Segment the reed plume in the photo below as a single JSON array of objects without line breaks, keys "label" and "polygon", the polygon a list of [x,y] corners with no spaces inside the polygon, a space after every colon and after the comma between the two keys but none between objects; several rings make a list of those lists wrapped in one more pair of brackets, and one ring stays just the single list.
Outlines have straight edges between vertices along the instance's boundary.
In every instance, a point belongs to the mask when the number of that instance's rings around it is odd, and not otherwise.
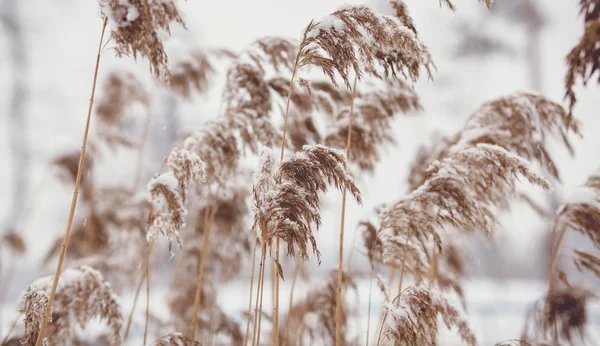
[{"label": "reed plume", "polygon": [[98,0],[102,15],[107,18],[111,29],[111,36],[115,43],[115,49],[118,56],[131,55],[136,59],[139,54],[148,60],[151,73],[161,79],[168,80],[170,73],[167,55],[160,37],[160,32],[165,31],[170,34],[170,27],[173,23],[177,23],[185,27],[184,23],[173,0],[159,1],[131,0]]},{"label": "reed plume", "polygon": [[184,149],[174,148],[169,155],[167,161],[167,171],[157,175],[148,183],[148,189],[151,196],[150,200],[152,207],[148,220],[148,227],[147,240],[152,243],[159,234],[165,236],[169,241],[169,251],[172,257],[173,255],[171,248],[171,242],[174,238],[181,248],[182,246],[179,236],[179,232],[186,226],[185,217],[187,214],[186,204],[189,185],[193,183],[206,182],[206,174],[205,165],[196,154]]},{"label": "reed plume", "polygon": [[544,326],[555,326],[555,338],[550,342],[557,344],[573,344],[575,335],[581,336],[583,341],[585,334],[585,328],[587,321],[587,304],[589,300],[597,297],[593,292],[585,288],[578,286],[571,286],[549,292],[544,298],[534,303],[528,313],[523,331],[521,336],[521,340],[530,341],[544,340],[546,338]]},{"label": "reed plume", "polygon": [[202,344],[196,341],[191,340],[179,333],[171,333],[166,335],[155,341],[150,346],[202,346]]},{"label": "reed plume", "polygon": [[403,21],[407,17],[399,17],[377,13],[367,6],[348,6],[332,13],[320,21],[312,21],[305,29],[296,60],[296,69],[308,65],[319,67],[328,78],[337,86],[335,74],[339,75],[348,88],[351,88],[350,75],[351,70],[360,78],[364,72],[382,79],[381,68],[386,76],[394,75],[398,72],[408,76],[412,79],[418,79],[421,67],[425,68],[430,76],[433,65],[427,48],[416,38],[416,34],[411,29],[406,27]]},{"label": "reed plume", "polygon": [[[596,0],[580,0],[580,12],[584,17],[584,31],[583,35],[575,47],[569,53],[566,59],[568,68],[565,79],[566,97],[569,105],[569,115],[571,116],[574,107],[577,101],[575,93],[573,89],[577,80],[580,78],[585,86],[600,67],[600,1]],[[600,75],[598,81],[600,85]]]},{"label": "reed plume", "polygon": [[[351,143],[349,161],[357,164],[362,171],[373,172],[380,157],[380,152],[383,145],[395,143],[392,131],[392,121],[394,116],[400,113],[407,113],[422,109],[417,95],[408,84],[399,80],[393,80],[385,83],[385,88],[374,88],[369,92],[364,93],[356,92],[354,106],[354,117],[352,125]],[[349,130],[349,105],[340,109],[328,127],[328,133],[324,140],[326,145],[337,148],[345,148]]]},{"label": "reed plume", "polygon": [[44,290],[36,287],[28,286],[23,297],[23,302],[24,304],[23,309],[25,330],[23,339],[21,340],[21,344],[25,346],[31,346],[35,345],[39,331],[39,327],[43,319],[44,313],[48,300],[48,295]]},{"label": "reed plume", "polygon": [[24,240],[21,235],[13,231],[10,231],[3,234],[0,238],[0,248],[5,247],[11,251],[13,255],[19,257],[25,254],[27,250],[26,244]]},{"label": "reed plume", "polygon": [[463,230],[483,230],[487,233],[491,232],[492,227],[495,222],[495,206],[507,204],[509,199],[514,193],[515,185],[519,177],[523,177],[533,184],[549,190],[550,186],[545,179],[534,173],[524,159],[496,145],[478,144],[470,148],[463,149],[430,166],[429,177],[424,184],[404,198],[382,212],[382,239],[385,258],[400,260],[404,253],[403,249],[411,242],[427,253],[427,239],[432,240],[438,251],[443,251],[443,243],[438,231],[438,227],[450,226]]},{"label": "reed plume", "polygon": [[[563,299],[558,293],[554,292],[554,282],[556,277],[568,286],[570,285],[566,274],[558,269],[558,259],[561,252],[561,248],[566,232],[570,229],[578,232],[589,240],[596,250],[600,250],[600,234],[597,229],[600,224],[600,175],[594,173],[582,187],[574,191],[568,196],[569,200],[566,204],[560,207],[555,217],[553,228],[553,235],[558,236],[556,245],[552,244],[552,255],[549,274],[548,287],[544,309],[544,314],[548,314],[552,318],[558,318],[556,309],[553,309],[553,304],[561,304],[556,299]],[[573,250],[573,262],[579,271],[587,270],[600,278],[600,255],[581,250]],[[548,330],[552,323],[545,319],[543,323],[544,333]],[[590,296],[584,295],[585,291],[580,290],[584,300]],[[559,329],[555,328],[555,340]],[[564,328],[561,334],[565,334]]]},{"label": "reed plume", "polygon": [[261,170],[255,174],[253,190],[254,200],[254,221],[253,228],[263,243],[270,247],[276,236],[287,243],[288,255],[306,260],[308,256],[308,250],[310,246],[315,254],[320,258],[313,232],[313,225],[319,228],[321,224],[319,205],[319,193],[327,191],[328,185],[334,185],[340,192],[347,188],[359,204],[362,200],[360,193],[348,172],[345,156],[341,151],[320,145],[312,147],[306,145],[304,149],[283,162],[275,172],[274,161],[270,152],[265,149],[262,155]]},{"label": "reed plume", "polygon": [[[288,345],[321,343],[329,345],[335,344],[336,340],[336,307],[337,287],[338,283],[336,270],[332,270],[327,277],[327,281],[315,288],[309,291],[305,298],[295,303],[288,312],[286,318],[286,325],[289,325],[289,333],[286,340],[281,341]],[[342,328],[344,340],[341,341],[343,345],[354,345],[359,344],[357,340],[348,339],[348,321],[355,312],[345,303],[342,312]],[[357,290],[356,285],[352,278],[347,273],[343,273],[343,283],[346,293],[348,289]]]},{"label": "reed plume", "polygon": [[[150,205],[145,196],[139,194],[133,195],[121,188],[103,188],[95,192],[95,203],[89,203],[90,209],[88,214],[82,216],[84,220],[79,220],[71,235],[70,242],[73,246],[66,251],[66,263],[71,267],[78,267],[82,265],[88,265],[102,272],[105,278],[111,282],[116,292],[120,292],[132,285],[134,274],[138,271],[139,263],[145,251],[144,241],[147,229],[147,220],[150,209]],[[46,262],[60,251],[62,242],[58,238],[46,255],[44,262]]]},{"label": "reed plume", "polygon": [[186,58],[175,63],[168,80],[168,85],[173,91],[187,99],[191,99],[194,91],[200,94],[207,92],[210,86],[211,80],[216,73],[214,63],[214,59],[233,58],[234,54],[229,51],[224,49],[218,50],[207,50],[193,49]]},{"label": "reed plume", "polygon": [[456,327],[461,338],[465,344],[473,346],[477,344],[476,337],[470,329],[468,323],[455,308],[450,305],[440,292],[426,286],[421,285],[406,288],[399,296],[399,305],[387,301],[383,308],[390,314],[384,329],[384,336],[390,345],[416,346],[427,345],[436,345],[439,328],[438,316],[440,317],[448,329]]},{"label": "reed plume", "polygon": [[457,134],[450,138],[434,138],[434,147],[420,149],[416,160],[411,168],[410,181],[411,188],[415,188],[421,185],[428,177],[424,173],[428,166],[436,160],[440,160],[455,151],[481,143],[497,145],[517,154],[530,161],[537,163],[554,178],[560,181],[560,175],[555,162],[547,149],[548,137],[555,137],[561,140],[566,148],[572,153],[572,147],[567,135],[569,129],[578,135],[580,124],[575,121],[569,121],[568,113],[562,106],[543,97],[532,93],[519,92],[485,103],[468,119],[464,128]]},{"label": "reed plume", "polygon": [[[56,299],[52,311],[52,322],[48,327],[45,337],[49,345],[65,344],[76,336],[77,328],[84,328],[90,320],[97,318],[104,320],[110,331],[108,341],[110,345],[121,345],[121,339],[120,335],[123,322],[123,318],[118,300],[111,287],[104,279],[101,273],[87,265],[76,269],[66,269],[62,274],[62,279],[59,284],[56,293]],[[52,285],[52,275],[37,280],[31,284],[24,297],[25,302],[26,330],[25,340],[31,345],[35,344],[36,335],[39,331],[40,317],[44,312],[43,304],[47,302],[49,292]]]}]

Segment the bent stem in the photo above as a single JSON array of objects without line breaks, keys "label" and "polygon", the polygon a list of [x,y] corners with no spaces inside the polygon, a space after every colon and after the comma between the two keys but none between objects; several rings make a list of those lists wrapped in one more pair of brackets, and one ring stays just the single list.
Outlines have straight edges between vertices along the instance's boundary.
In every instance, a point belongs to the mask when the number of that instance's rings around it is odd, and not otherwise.
[{"label": "bent stem", "polygon": [[61,272],[67,248],[74,216],[81,179],[82,171],[86,150],[89,130],[92,111],[99,67],[102,45],[108,18],[109,17],[105,17],[103,22],[93,79],[92,87],[82,145],[82,148],[79,160],[75,185],[67,224],[61,250],[54,277],[47,305],[44,314],[37,340],[35,345],[39,346],[42,344],[54,301],[57,287]]},{"label": "bent stem", "polygon": [[211,228],[216,212],[216,205],[211,206],[210,202],[205,211],[205,219],[204,228],[205,232],[203,242],[203,247],[198,268],[197,280],[194,301],[192,316],[190,324],[190,331],[189,337],[191,340],[195,340],[198,315],[201,302],[201,290],[203,281],[204,271],[206,260],[206,256],[209,250],[208,249]]},{"label": "bent stem", "polygon": [[245,337],[244,339],[243,346],[246,346],[248,341],[251,316],[252,300],[253,286],[255,266],[256,256],[257,249],[259,241],[256,238],[255,243],[253,249],[252,267],[251,271],[250,290],[249,297],[248,310],[247,314],[248,314],[246,329]]},{"label": "bent stem", "polygon": [[[346,200],[346,194],[347,196],[346,188],[344,188],[342,200],[341,222],[340,229],[339,256],[339,263],[337,283],[336,310],[336,346],[340,346],[341,344],[342,305],[342,294],[343,272],[343,252],[344,234],[345,222]],[[352,126],[354,114],[354,104],[358,74],[355,76],[352,93],[350,108],[350,116],[347,139],[346,152],[347,160],[350,161],[350,154],[352,131]]]}]

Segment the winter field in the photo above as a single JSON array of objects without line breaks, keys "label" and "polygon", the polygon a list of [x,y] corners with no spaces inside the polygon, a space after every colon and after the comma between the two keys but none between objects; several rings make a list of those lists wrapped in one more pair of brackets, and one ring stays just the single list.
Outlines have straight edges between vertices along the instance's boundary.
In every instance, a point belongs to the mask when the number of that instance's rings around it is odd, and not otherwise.
[{"label": "winter field", "polygon": [[[254,345],[254,334],[259,335],[261,344],[349,345],[492,345],[513,340],[517,346],[527,323],[531,323],[528,345],[600,345],[600,306],[595,295],[600,282],[600,185],[593,185],[600,164],[600,101],[595,76],[584,87],[579,79],[575,87],[574,124],[565,122],[568,99],[565,99],[566,57],[583,36],[584,20],[577,1],[495,0],[490,9],[477,0],[454,0],[455,12],[436,0],[389,1],[404,3],[418,34],[385,1],[0,0],[0,345],[36,345],[72,201],[104,14],[109,14],[98,71],[97,86],[77,209],[54,305],[53,320],[44,332],[50,345]],[[336,88],[316,62],[299,68],[294,93],[308,96],[308,106],[292,98],[284,159],[298,163],[277,176],[292,65],[305,28],[314,18],[322,24],[309,32],[308,39],[349,24],[327,15],[339,9],[366,4],[381,18],[393,18],[381,35],[408,38],[398,54],[362,26],[358,38],[327,41],[333,46],[362,44],[380,54],[375,59],[377,69],[382,55],[415,63],[420,75],[398,73],[392,91],[387,83],[370,75],[360,57],[368,55],[352,45],[350,50],[358,52],[356,66],[349,62],[347,84],[339,68],[342,58],[331,59]],[[155,66],[143,48],[146,41],[135,37],[136,22],[149,18],[135,6],[176,3],[185,28],[171,19],[170,35],[158,29],[169,63]],[[273,318],[273,252],[266,252],[261,332],[253,334],[261,244],[252,260],[255,236],[266,243],[281,241],[280,259],[284,280],[280,281],[277,320]],[[544,336],[533,332],[544,323],[528,319],[527,312],[552,289],[577,303],[564,304],[557,331]],[[458,333],[460,320],[448,331],[442,320],[449,310],[432,315],[440,323],[433,328],[414,308],[445,301],[463,317],[476,341]],[[336,309],[341,222],[345,223],[343,323]],[[348,119],[342,116],[356,112],[354,126],[362,131],[354,138],[357,152],[345,164]],[[116,54],[123,47],[118,30],[131,30],[140,48],[136,57]],[[272,58],[262,45],[252,43],[266,37],[283,37],[286,44],[273,48],[285,63]],[[435,180],[464,175],[466,183],[435,190]],[[418,304],[401,297],[397,303],[399,281],[402,289],[417,287]],[[167,67],[184,82],[167,87],[161,68]],[[575,210],[566,224],[558,216],[564,204],[586,207]],[[373,251],[365,243],[367,224],[378,230]],[[37,286],[38,307],[23,297],[29,285]],[[506,112],[485,107],[486,101],[505,100]],[[269,160],[260,154],[263,146],[272,148],[273,172],[267,170]],[[380,103],[386,92],[400,92],[401,105],[393,104],[398,98]],[[374,126],[368,112],[392,112]],[[195,338],[160,341],[159,338],[175,332]],[[409,340],[410,326],[431,338]],[[351,93],[357,65],[365,76]],[[199,267],[205,266],[204,283],[196,295]],[[236,68],[243,64],[257,68],[245,77]],[[231,132],[232,143],[219,147],[222,133]],[[378,341],[384,310],[392,316],[383,326],[383,337]],[[454,266],[449,256],[457,249],[460,264]],[[549,244],[558,244],[555,267]],[[276,51],[289,42],[293,55]],[[503,126],[519,116],[531,121]],[[297,219],[289,218],[290,210],[300,204]],[[386,286],[387,298],[378,286],[377,274]],[[312,234],[320,255],[320,265],[310,240]],[[598,0],[581,1],[600,11]],[[290,291],[295,280],[293,306],[289,313]],[[302,87],[305,79],[313,86],[311,95]],[[173,221],[176,208],[186,222]],[[230,118],[232,109],[248,119]],[[320,143],[340,150],[331,152],[316,145]],[[351,189],[354,185],[362,197],[362,205]],[[134,298],[139,283],[143,283],[139,300]],[[440,193],[430,205],[422,201]],[[288,256],[289,243],[296,258]]]}]

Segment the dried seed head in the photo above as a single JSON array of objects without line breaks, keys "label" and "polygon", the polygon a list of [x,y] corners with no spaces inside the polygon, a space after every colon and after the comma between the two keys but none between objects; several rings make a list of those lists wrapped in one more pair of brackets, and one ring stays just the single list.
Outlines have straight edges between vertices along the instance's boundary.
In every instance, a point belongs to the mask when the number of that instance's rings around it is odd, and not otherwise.
[{"label": "dried seed head", "polygon": [[439,252],[443,252],[443,244],[438,233],[440,227],[450,226],[463,230],[483,230],[490,232],[495,221],[496,206],[505,205],[514,194],[515,185],[519,177],[525,177],[528,181],[545,189],[550,189],[549,183],[533,172],[526,161],[498,146],[486,144],[478,144],[473,147],[459,151],[431,165],[429,178],[421,186],[406,197],[382,212],[382,233],[381,238],[384,245],[384,254],[391,259],[401,260],[404,252],[396,245],[411,242],[422,245],[423,251],[427,251],[428,238],[438,247]]},{"label": "dried seed head", "polygon": [[573,255],[573,260],[575,265],[579,271],[588,270],[600,278],[600,255],[597,253],[600,247],[600,174],[594,173],[583,186],[570,192],[567,197],[568,202],[559,208],[554,221],[554,232],[562,233],[565,230],[573,230],[580,233],[587,238],[594,246],[596,253],[592,253],[580,250],[574,250]]},{"label": "dried seed head", "polygon": [[113,72],[107,78],[103,86],[103,92],[96,108],[96,112],[99,118],[104,125],[110,125],[120,127],[126,112],[126,108],[132,104],[139,103],[149,108],[150,96],[142,84],[133,74],[126,72]]},{"label": "dried seed head", "polygon": [[177,62],[173,68],[172,73],[169,77],[169,87],[174,91],[188,99],[191,97],[194,90],[201,94],[206,92],[210,85],[210,77],[215,74],[212,58],[220,58],[224,56],[231,56],[232,53],[225,51],[211,51],[193,50],[188,59]]},{"label": "dried seed head", "polygon": [[442,159],[451,153],[481,143],[497,145],[517,154],[528,160],[538,163],[542,168],[547,170],[555,178],[560,180],[560,175],[546,145],[548,136],[560,138],[567,149],[572,152],[572,148],[566,132],[570,129],[579,135],[579,124],[575,121],[569,122],[568,114],[562,106],[539,95],[528,93],[516,93],[484,104],[468,119],[465,128],[455,136],[438,141],[435,148],[425,151],[421,151],[411,171],[411,186],[419,186],[428,176],[421,173],[434,161]]},{"label": "dried seed head", "polygon": [[[109,345],[121,345],[121,339],[120,334],[123,322],[121,307],[116,296],[113,292],[110,284],[105,281],[100,272],[86,265],[76,269],[66,269],[61,275],[61,280],[59,281],[52,310],[52,320],[46,333],[46,337],[50,345],[59,345],[66,344],[72,339],[79,328],[85,328],[91,319],[99,318],[105,321],[110,330],[108,341]],[[49,293],[52,283],[53,276],[48,276],[37,280],[31,284],[35,291],[28,289],[26,300],[26,305],[37,306],[46,299],[41,291]],[[36,316],[29,321],[32,326],[39,322],[35,322]],[[35,312],[43,315],[44,311]]]},{"label": "dried seed head", "polygon": [[170,32],[170,25],[175,22],[184,25],[177,8],[173,0],[150,1],[146,0],[98,0],[102,15],[108,17],[108,22],[112,31],[112,37],[115,42],[117,55],[133,55],[134,59],[139,55],[149,60],[150,70],[157,78],[167,79],[169,75],[168,58],[163,46],[160,36],[162,31]]},{"label": "dried seed head", "polygon": [[254,221],[253,228],[263,242],[270,246],[275,237],[279,237],[287,243],[289,256],[298,256],[302,259],[307,259],[308,255],[307,247],[312,246],[313,251],[320,258],[313,233],[313,224],[319,229],[321,221],[319,206],[319,193],[327,191],[329,185],[333,185],[340,191],[347,189],[360,204],[361,202],[360,193],[349,174],[345,157],[341,151],[318,145],[313,147],[306,145],[302,151],[283,161],[276,173],[274,171],[272,155],[267,151],[263,151],[262,158],[261,171],[255,174],[253,187],[254,203]]},{"label": "dried seed head", "polygon": [[[288,339],[283,342],[289,344],[321,344],[330,345],[335,344],[336,338],[336,303],[338,283],[337,278],[338,271],[334,270],[329,273],[326,282],[309,291],[305,299],[296,302],[291,308],[285,318],[290,320],[285,323],[289,328]],[[351,310],[351,304],[342,304],[341,325],[342,345],[355,345],[355,341],[348,339],[349,320],[356,311]],[[352,278],[347,273],[343,273],[342,282],[343,292],[357,289],[356,285]]]},{"label": "dried seed head", "polygon": [[[600,68],[600,1],[596,0],[580,0],[580,12],[584,17],[584,33],[577,45],[571,51],[566,58],[568,67],[567,73],[565,79],[566,94],[565,97],[568,101],[569,105],[569,115],[570,117],[577,100],[573,87],[574,87],[577,79],[582,79],[584,86]],[[600,83],[600,75],[597,83]]]},{"label": "dried seed head", "polygon": [[190,184],[205,182],[206,173],[205,169],[205,165],[196,154],[184,149],[174,148],[171,152],[167,159],[167,171],[157,175],[148,183],[148,189],[151,196],[150,200],[152,207],[148,221],[148,227],[147,240],[152,243],[158,234],[161,234],[169,240],[169,250],[172,257],[171,242],[175,237],[180,247],[182,246],[179,236],[179,232],[186,226],[185,217],[187,214],[186,204],[187,200],[187,191]]},{"label": "dried seed head", "polygon": [[23,307],[25,330],[24,337],[20,344],[27,346],[34,346],[37,340],[41,323],[43,320],[45,311],[48,301],[48,296],[44,290],[36,287],[28,286],[23,297],[24,307]]},{"label": "dried seed head", "polygon": [[476,338],[464,317],[453,307],[447,301],[440,292],[422,285],[409,287],[401,293],[398,306],[392,302],[385,302],[384,309],[389,313],[384,328],[384,335],[390,345],[416,346],[427,345],[436,345],[439,330],[438,317],[440,317],[448,329],[456,327],[461,339],[465,344],[473,346],[477,344]]},{"label": "dried seed head", "polygon": [[391,75],[395,77],[398,71],[414,80],[419,77],[421,67],[425,68],[430,76],[433,65],[427,48],[416,38],[416,33],[406,26],[406,17],[400,18],[393,16],[377,13],[365,6],[349,6],[332,13],[319,22],[312,21],[305,30],[297,59],[297,66],[313,65],[319,67],[336,85],[335,74],[339,75],[350,89],[350,72],[352,71],[360,77],[365,72],[381,79],[380,69],[383,68],[386,77]]},{"label": "dried seed head", "polygon": [[578,286],[567,287],[553,291],[551,296],[547,296],[540,300],[536,301],[528,313],[524,329],[522,333],[521,339],[528,341],[538,340],[544,337],[544,325],[550,326],[550,335],[553,335],[555,326],[560,337],[566,344],[572,344],[576,333],[583,337],[587,320],[587,310],[586,305],[589,299],[598,297],[588,289]]},{"label": "dried seed head", "polygon": [[[360,169],[369,172],[373,172],[380,157],[380,153],[383,145],[394,143],[392,123],[394,115],[401,113],[406,113],[422,109],[418,97],[412,88],[404,82],[394,80],[386,83],[383,90],[373,88],[371,92],[355,94],[352,127],[351,144],[349,161],[358,165]],[[329,131],[325,139],[325,144],[331,147],[340,148],[345,148],[347,144],[348,132],[350,117],[350,104],[338,111],[334,120],[328,127]]]},{"label": "dried seed head", "polygon": [[24,240],[21,235],[13,231],[10,231],[3,234],[0,238],[0,247],[5,246],[12,252],[12,254],[18,257],[24,255],[26,252],[26,245]]},{"label": "dried seed head", "polygon": [[151,346],[203,346],[198,342],[190,339],[184,336],[180,333],[171,333],[162,337],[158,340],[152,343]]}]

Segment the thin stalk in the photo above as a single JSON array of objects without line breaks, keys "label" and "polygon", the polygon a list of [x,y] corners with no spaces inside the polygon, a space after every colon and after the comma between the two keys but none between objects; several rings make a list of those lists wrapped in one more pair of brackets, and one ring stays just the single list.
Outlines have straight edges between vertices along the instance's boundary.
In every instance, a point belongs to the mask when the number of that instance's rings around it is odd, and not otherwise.
[{"label": "thin stalk", "polygon": [[150,277],[149,273],[150,261],[150,257],[153,245],[153,241],[152,240],[149,244],[146,262],[148,264],[145,266],[146,288],[146,308],[145,317],[144,340],[144,346],[146,343],[147,339],[147,335],[149,323],[149,311],[150,289]]},{"label": "thin stalk", "polygon": [[295,265],[293,276],[291,289],[290,293],[288,311],[287,316],[284,327],[284,337],[283,339],[284,345],[287,344],[287,340],[289,328],[289,323],[291,318],[290,314],[293,303],[294,290],[298,275],[300,267],[300,263],[298,260]]},{"label": "thin stalk", "polygon": [[256,238],[253,250],[252,266],[251,273],[250,288],[248,308],[248,316],[245,336],[243,344],[243,346],[246,346],[248,341],[251,316],[252,300],[253,285],[254,279],[255,264],[256,258],[257,246],[259,242]]},{"label": "thin stalk", "polygon": [[[343,271],[343,254],[344,234],[345,222],[346,200],[347,190],[344,188],[342,200],[341,222],[340,229],[339,254],[339,263],[337,283],[336,310],[336,346],[340,346],[341,344],[342,304],[343,304],[342,295]],[[354,115],[354,104],[358,74],[355,76],[352,93],[350,108],[350,116],[347,139],[346,154],[348,161],[350,160],[350,153],[352,133],[352,126]]]},{"label": "thin stalk", "polygon": [[258,321],[257,338],[256,345],[259,346],[260,344],[261,329],[262,315],[262,307],[263,297],[264,287],[265,269],[266,265],[265,261],[266,257],[266,244],[263,244],[262,249],[262,254],[261,263],[263,263],[262,268],[262,281],[260,295],[259,307],[258,314]]},{"label": "thin stalk", "polygon": [[198,315],[201,302],[201,290],[203,281],[205,264],[206,262],[206,257],[209,250],[209,240],[211,228],[216,212],[216,204],[211,207],[210,202],[205,211],[205,221],[203,245],[198,271],[193,310],[190,326],[190,332],[189,337],[191,340],[195,340]]},{"label": "thin stalk", "polygon": [[[298,66],[300,55],[300,50],[296,56],[292,74],[290,79],[289,88],[284,119],[282,141],[280,153],[280,164],[283,160],[285,151],[285,144],[287,132],[287,125],[289,113],[292,91],[293,93],[293,85]],[[279,327],[278,313],[279,307],[279,276],[275,275],[275,286],[273,310],[273,330],[277,331]],[[279,264],[279,250],[280,240],[277,236],[275,243],[275,259]],[[274,333],[274,337],[273,341],[278,343],[278,333]],[[264,286],[260,288],[264,290]],[[275,342],[274,346],[278,346]]]},{"label": "thin stalk", "polygon": [[368,303],[368,308],[367,325],[366,338],[366,342],[365,346],[369,346],[369,338],[370,326],[371,314],[372,294],[372,289],[373,277],[374,267],[373,263],[371,263],[370,276],[369,296]]},{"label": "thin stalk", "polygon": [[[563,227],[559,236],[558,242],[556,246],[556,250],[554,252],[551,262],[548,284],[548,291],[546,297],[547,297],[546,302],[546,306],[548,304],[548,300],[552,298],[554,277],[557,265],[559,252],[566,233],[567,227]],[[544,335],[546,335],[548,327],[546,321],[543,326],[544,331]],[[557,335],[557,331],[555,327],[555,339],[558,339]]]},{"label": "thin stalk", "polygon": [[[258,283],[256,295],[255,309],[254,316],[253,337],[252,341],[252,345],[255,346],[256,335],[258,323],[259,315],[259,302],[260,292],[262,292],[262,286],[264,282],[263,277],[263,272],[264,274],[263,268],[264,264],[262,260],[262,252],[261,255],[261,260],[259,264],[258,277]],[[260,249],[264,248],[262,245]]]},{"label": "thin stalk", "polygon": [[45,333],[54,301],[57,287],[61,272],[67,248],[74,216],[81,179],[82,171],[86,150],[91,117],[95,93],[97,79],[99,67],[102,44],[107,24],[108,17],[105,17],[103,22],[99,46],[97,55],[92,87],[82,145],[75,185],[67,224],[64,237],[62,244],[62,248],[57,265],[48,301],[36,343],[36,346],[41,346]]},{"label": "thin stalk", "polygon": [[[399,292],[397,297],[399,306],[400,300],[401,290],[405,268],[405,263],[407,255],[406,256],[406,252],[403,257],[402,264],[400,271],[399,290]],[[383,327],[387,318],[387,310],[383,318],[380,328],[377,343],[378,346],[380,344],[382,335]],[[393,282],[393,279],[390,281]]]},{"label": "thin stalk", "polygon": [[4,346],[8,340],[20,318],[22,314],[23,313],[19,313],[19,314],[15,319],[11,325],[11,326],[9,329],[7,334],[3,340],[1,345],[0,346]]},{"label": "thin stalk", "polygon": [[147,259],[144,264],[144,267],[142,271],[142,275],[140,278],[135,294],[132,308],[129,314],[128,320],[123,340],[123,343],[127,340],[132,322],[134,312],[136,307],[140,292],[144,282],[145,282],[147,269],[145,268],[149,265]]},{"label": "thin stalk", "polygon": [[272,269],[271,267],[272,290],[275,294],[272,294],[273,314],[273,324],[272,343],[274,346],[278,346],[279,332],[279,324],[278,317],[279,319],[278,296],[278,291],[279,283],[277,263],[279,259],[279,239],[277,237],[275,247],[276,245],[276,258],[271,263]]}]

